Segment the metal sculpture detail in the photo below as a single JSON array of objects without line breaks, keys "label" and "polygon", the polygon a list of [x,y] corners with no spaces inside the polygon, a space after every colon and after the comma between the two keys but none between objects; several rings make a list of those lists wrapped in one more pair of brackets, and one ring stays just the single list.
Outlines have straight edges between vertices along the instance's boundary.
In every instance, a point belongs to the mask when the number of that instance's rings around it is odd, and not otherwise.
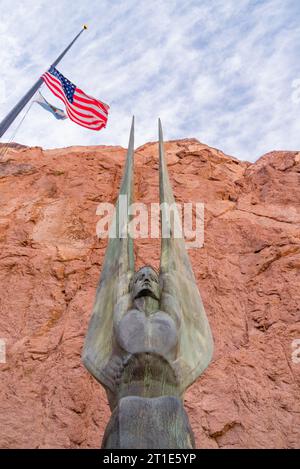
[{"label": "metal sculpture detail", "polygon": [[[120,196],[116,205],[115,229],[119,236],[109,239],[93,312],[83,350],[83,362],[92,375],[105,387],[112,413],[102,444],[102,448],[194,448],[194,438],[182,402],[182,394],[200,375],[212,360],[213,342],[210,329],[185,246],[184,239],[173,236],[173,225],[163,208],[164,204],[175,204],[164,157],[162,129],[159,121],[159,165],[161,216],[162,226],[167,227],[171,236],[161,238],[161,257],[159,274],[150,266],[145,266],[135,273],[134,262],[133,241],[128,230],[129,215],[121,217],[119,211]],[[127,195],[127,209],[133,200],[134,132],[134,122],[133,118],[130,136],[125,171],[119,195]]]}]

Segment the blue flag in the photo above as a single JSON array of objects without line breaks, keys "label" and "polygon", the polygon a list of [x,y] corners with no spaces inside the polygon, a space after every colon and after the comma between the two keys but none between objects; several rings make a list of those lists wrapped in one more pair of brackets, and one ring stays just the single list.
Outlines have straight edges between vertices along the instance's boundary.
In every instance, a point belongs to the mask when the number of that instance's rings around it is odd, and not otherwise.
[{"label": "blue flag", "polygon": [[67,118],[67,116],[64,111],[54,106],[47,101],[39,91],[39,95],[35,100],[36,104],[37,103],[46,110],[52,113],[56,119],[61,120],[63,120]]}]

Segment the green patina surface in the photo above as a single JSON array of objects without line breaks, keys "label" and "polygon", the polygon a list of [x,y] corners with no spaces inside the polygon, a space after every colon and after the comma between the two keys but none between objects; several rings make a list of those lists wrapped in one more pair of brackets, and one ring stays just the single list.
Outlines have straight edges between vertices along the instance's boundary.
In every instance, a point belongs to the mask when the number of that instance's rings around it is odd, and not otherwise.
[{"label": "green patina surface", "polygon": [[[157,398],[167,396],[179,399],[187,388],[198,378],[211,361],[213,350],[213,341],[209,325],[185,245],[184,238],[174,237],[174,218],[163,209],[163,205],[174,206],[175,202],[166,167],[161,123],[159,120],[159,174],[161,214],[161,258],[159,275],[150,267],[145,267],[134,273],[134,245],[128,231],[129,216],[128,207],[133,202],[134,142],[134,120],[133,118],[130,135],[125,170],[116,206],[115,217],[112,229],[118,236],[109,239],[97,292],[96,299],[85,342],[82,361],[91,373],[106,389],[116,425],[120,416],[116,417],[121,402],[132,395],[146,400],[149,408],[149,398]],[[183,408],[179,413],[177,403],[171,399],[173,412],[168,413],[170,429],[177,434],[177,424],[182,432],[183,426],[182,419],[186,419]],[[178,436],[178,441],[191,441],[190,430],[185,435]],[[127,196],[125,209],[120,215],[119,210],[123,195]],[[119,434],[111,422],[109,427],[114,434]],[[144,446],[149,448],[149,438],[142,436],[145,440]],[[164,237],[166,227],[172,236]],[[139,400],[137,405],[143,406]]]}]

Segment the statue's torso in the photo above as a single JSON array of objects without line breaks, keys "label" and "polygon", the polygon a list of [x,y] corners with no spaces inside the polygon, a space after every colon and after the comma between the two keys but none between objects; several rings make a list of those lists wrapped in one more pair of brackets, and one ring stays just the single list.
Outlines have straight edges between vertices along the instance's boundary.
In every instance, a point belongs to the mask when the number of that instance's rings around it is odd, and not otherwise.
[{"label": "statue's torso", "polygon": [[178,335],[175,323],[171,316],[161,311],[147,315],[142,311],[135,309],[131,309],[125,314],[116,327],[115,331],[119,345],[128,353],[133,354],[147,352],[155,353],[161,355],[167,359],[171,359],[178,340]]}]

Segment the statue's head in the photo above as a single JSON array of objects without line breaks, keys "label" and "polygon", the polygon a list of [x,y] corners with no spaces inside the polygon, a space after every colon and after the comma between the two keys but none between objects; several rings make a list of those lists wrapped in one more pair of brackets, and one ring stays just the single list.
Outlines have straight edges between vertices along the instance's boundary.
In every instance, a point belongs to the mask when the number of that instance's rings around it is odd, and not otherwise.
[{"label": "statue's head", "polygon": [[157,272],[150,266],[145,266],[135,272],[134,276],[132,280],[131,288],[132,298],[135,299],[144,296],[150,296],[158,300],[159,300],[160,296],[160,291],[159,278]]}]

